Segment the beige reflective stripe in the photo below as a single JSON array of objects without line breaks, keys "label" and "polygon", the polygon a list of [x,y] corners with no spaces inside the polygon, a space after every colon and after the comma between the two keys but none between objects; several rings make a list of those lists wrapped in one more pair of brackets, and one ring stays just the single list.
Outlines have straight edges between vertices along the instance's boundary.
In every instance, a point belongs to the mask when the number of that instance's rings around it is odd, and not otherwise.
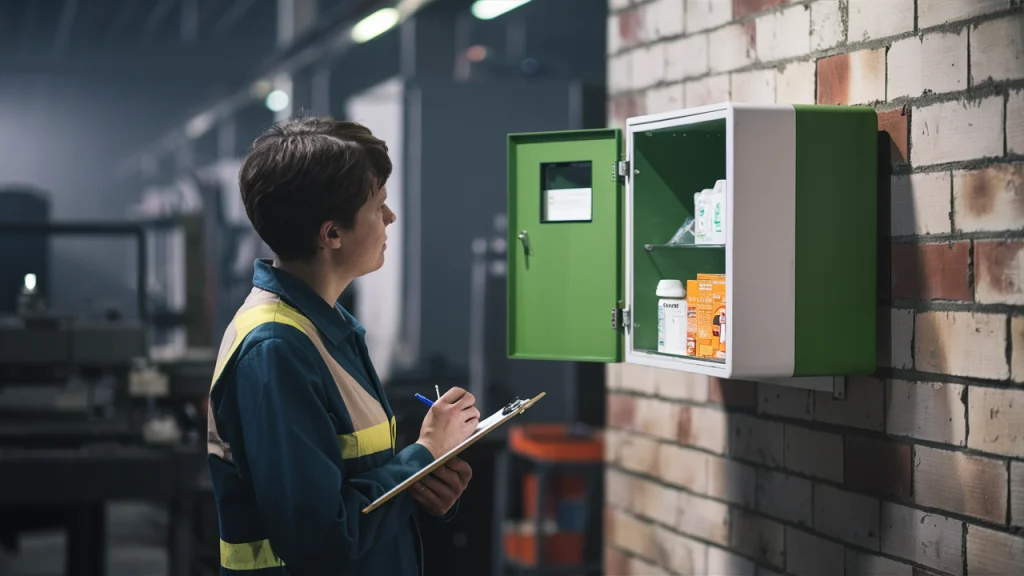
[{"label": "beige reflective stripe", "polygon": [[351,459],[393,449],[395,440],[396,421],[394,417],[390,420],[352,433],[338,435],[338,441],[342,454],[343,459]]},{"label": "beige reflective stripe", "polygon": [[[311,327],[311,323],[296,310],[280,300],[261,304],[238,314],[232,323],[234,328],[235,335],[227,350],[223,351],[218,360],[211,386],[218,380],[227,363],[244,339],[246,335],[258,326],[270,322],[282,323],[295,327],[312,339]],[[316,334],[313,329],[312,334]]]},{"label": "beige reflective stripe", "polygon": [[255,542],[233,544],[220,540],[220,549],[221,566],[227,569],[239,571],[281,567],[286,564],[274,554],[269,540],[263,540]]}]

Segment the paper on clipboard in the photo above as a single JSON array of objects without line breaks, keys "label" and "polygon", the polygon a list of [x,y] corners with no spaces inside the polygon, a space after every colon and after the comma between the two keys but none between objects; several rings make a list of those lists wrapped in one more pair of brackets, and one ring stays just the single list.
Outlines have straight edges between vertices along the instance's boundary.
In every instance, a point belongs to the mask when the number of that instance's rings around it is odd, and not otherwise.
[{"label": "paper on clipboard", "polygon": [[361,511],[366,514],[376,509],[407,488],[446,463],[450,459],[460,453],[478,440],[506,422],[530,407],[547,394],[542,392],[534,398],[526,400],[517,400],[504,407],[480,422],[472,435],[461,443],[447,452],[413,475],[381,496]]}]

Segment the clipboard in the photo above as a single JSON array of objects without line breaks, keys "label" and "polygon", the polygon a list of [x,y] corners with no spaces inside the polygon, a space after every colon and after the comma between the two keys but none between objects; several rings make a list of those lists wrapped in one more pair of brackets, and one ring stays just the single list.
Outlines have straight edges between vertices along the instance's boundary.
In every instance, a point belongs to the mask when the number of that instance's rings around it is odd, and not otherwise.
[{"label": "clipboard", "polygon": [[489,433],[525,411],[547,394],[542,392],[532,399],[523,400],[518,398],[479,423],[477,428],[471,436],[413,475],[381,496],[362,510],[363,514],[368,514],[408,488],[438,468]]}]

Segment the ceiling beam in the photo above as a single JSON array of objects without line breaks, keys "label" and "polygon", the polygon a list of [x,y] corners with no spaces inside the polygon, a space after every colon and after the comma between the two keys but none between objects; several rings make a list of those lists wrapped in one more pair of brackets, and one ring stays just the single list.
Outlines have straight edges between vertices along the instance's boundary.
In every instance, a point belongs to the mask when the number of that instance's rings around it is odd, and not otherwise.
[{"label": "ceiling beam", "polygon": [[182,0],[181,21],[181,38],[182,44],[189,45],[195,44],[198,40],[199,32],[199,13],[198,0]]}]

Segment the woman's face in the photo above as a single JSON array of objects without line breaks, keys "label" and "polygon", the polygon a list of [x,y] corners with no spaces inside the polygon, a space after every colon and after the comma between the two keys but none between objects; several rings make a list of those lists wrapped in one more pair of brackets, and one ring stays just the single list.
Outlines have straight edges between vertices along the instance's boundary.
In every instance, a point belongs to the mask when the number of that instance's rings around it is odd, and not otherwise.
[{"label": "woman's face", "polygon": [[386,204],[387,196],[387,189],[385,185],[369,196],[357,214],[351,229],[341,231],[341,258],[346,268],[350,270],[358,277],[377,270],[383,265],[387,238],[386,227],[394,222],[398,218]]}]

